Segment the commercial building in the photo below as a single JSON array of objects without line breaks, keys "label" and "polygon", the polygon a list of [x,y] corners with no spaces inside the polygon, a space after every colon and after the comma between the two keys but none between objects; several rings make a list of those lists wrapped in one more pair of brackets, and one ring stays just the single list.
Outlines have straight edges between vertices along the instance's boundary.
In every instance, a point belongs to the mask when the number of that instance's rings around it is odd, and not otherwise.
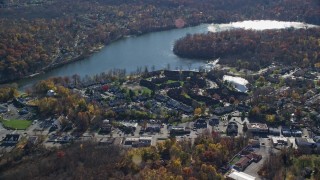
[{"label": "commercial building", "polygon": [[266,124],[258,123],[247,123],[248,132],[250,132],[254,134],[267,134],[269,131],[268,126]]},{"label": "commercial building", "polygon": [[161,125],[159,124],[147,124],[147,126],[145,130],[147,132],[155,133],[159,133],[161,129]]},{"label": "commercial building", "polygon": [[228,175],[227,174],[227,179],[230,180],[255,180],[256,178],[250,175],[243,172],[241,172],[233,171],[233,172]]},{"label": "commercial building", "polygon": [[124,146],[131,147],[129,146],[134,147],[145,147],[150,146],[152,141],[152,137],[146,136],[140,136],[142,137],[126,138],[124,142]]},{"label": "commercial building", "polygon": [[309,138],[303,138],[297,137],[296,139],[295,137],[295,142],[297,146],[298,150],[304,154],[310,154],[314,153],[319,154],[320,152],[320,143],[315,143],[313,139]]},{"label": "commercial building", "polygon": [[170,133],[172,135],[181,135],[190,133],[190,130],[186,130],[186,128],[185,127],[173,126],[172,128],[171,126]]},{"label": "commercial building", "polygon": [[288,138],[284,137],[271,137],[271,139],[273,146],[282,145],[286,145],[284,146],[288,145]]}]

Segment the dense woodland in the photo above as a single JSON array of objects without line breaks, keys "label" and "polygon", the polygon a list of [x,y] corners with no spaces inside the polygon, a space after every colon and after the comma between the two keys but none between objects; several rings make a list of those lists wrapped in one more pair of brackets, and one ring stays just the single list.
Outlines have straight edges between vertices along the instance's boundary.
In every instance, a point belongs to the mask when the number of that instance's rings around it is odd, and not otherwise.
[{"label": "dense woodland", "polygon": [[319,0],[306,1],[302,0],[281,1],[273,0],[269,1],[245,0],[236,1],[232,0],[160,0],[156,1],[146,0],[126,1],[120,0],[60,0],[44,1],[22,0],[0,0],[0,41],[0,83],[24,77],[31,74],[44,71],[61,64],[86,57],[100,46],[108,44],[127,35],[137,35],[149,32],[199,24],[206,22],[224,23],[234,21],[252,19],[269,19],[295,21],[302,21],[315,24],[320,24],[320,18]]},{"label": "dense woodland", "polygon": [[2,160],[0,179],[97,179],[113,178],[118,179],[198,179],[223,179],[222,175],[219,173],[218,168],[228,162],[237,152],[243,148],[245,141],[243,138],[230,138],[226,137],[222,138],[216,133],[207,133],[196,139],[194,145],[191,145],[189,141],[178,141],[171,139],[159,143],[155,146],[136,149],[123,149],[113,146],[98,146],[94,143],[76,143],[66,148],[62,148],[58,150],[45,151],[35,156],[21,160],[16,160],[8,158]]},{"label": "dense woodland", "polygon": [[224,32],[189,35],[177,41],[174,46],[174,53],[182,57],[207,59],[214,58],[221,58],[220,63],[227,64],[243,68],[254,70],[258,70],[262,67],[269,65],[273,62],[276,62],[289,65],[297,65],[301,67],[308,67],[320,62],[320,58],[319,54],[320,50],[320,28],[313,28],[311,29],[301,29],[267,30],[263,31],[241,30],[233,30]]}]

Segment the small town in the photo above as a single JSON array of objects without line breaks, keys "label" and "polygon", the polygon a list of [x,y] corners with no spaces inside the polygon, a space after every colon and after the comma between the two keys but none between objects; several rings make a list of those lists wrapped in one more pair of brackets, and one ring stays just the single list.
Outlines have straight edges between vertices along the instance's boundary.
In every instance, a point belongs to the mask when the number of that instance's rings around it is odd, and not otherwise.
[{"label": "small town", "polygon": [[[211,136],[218,136],[225,139],[237,139],[240,143],[238,152],[228,156],[229,159],[216,170],[223,173],[225,178],[235,179],[239,176],[249,179],[258,179],[266,170],[264,164],[272,155],[280,152],[284,149],[290,149],[299,154],[320,154],[320,148],[320,111],[319,107],[320,97],[320,71],[316,68],[297,68],[272,64],[272,65],[255,73],[250,73],[217,64],[212,70],[198,69],[201,71],[163,70],[149,72],[147,68],[142,72],[126,76],[122,70],[117,70],[92,77],[80,78],[75,75],[69,78],[55,78],[40,82],[24,93],[18,93],[10,89],[12,96],[1,104],[1,158],[14,153],[14,162],[33,153],[40,153],[41,149],[62,148],[75,143],[95,142],[102,147],[113,145],[128,149],[136,149],[155,146],[168,140],[179,142],[189,142],[191,146],[198,143],[200,137]],[[71,101],[70,96],[75,96],[78,101],[76,107],[77,112],[67,112],[59,106],[70,106],[64,102]],[[303,170],[306,176],[311,176],[312,171],[310,166]]]}]

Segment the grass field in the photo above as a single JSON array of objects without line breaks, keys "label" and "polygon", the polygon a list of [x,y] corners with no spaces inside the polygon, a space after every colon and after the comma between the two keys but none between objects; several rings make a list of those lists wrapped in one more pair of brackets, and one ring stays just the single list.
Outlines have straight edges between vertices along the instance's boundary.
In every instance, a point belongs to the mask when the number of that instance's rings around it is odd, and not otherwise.
[{"label": "grass field", "polygon": [[30,126],[32,122],[28,120],[3,120],[1,121],[3,125],[3,126],[9,129],[11,129],[24,130]]},{"label": "grass field", "polygon": [[240,160],[240,156],[239,158],[238,156],[234,158],[230,164],[232,164],[232,165],[239,161]]}]

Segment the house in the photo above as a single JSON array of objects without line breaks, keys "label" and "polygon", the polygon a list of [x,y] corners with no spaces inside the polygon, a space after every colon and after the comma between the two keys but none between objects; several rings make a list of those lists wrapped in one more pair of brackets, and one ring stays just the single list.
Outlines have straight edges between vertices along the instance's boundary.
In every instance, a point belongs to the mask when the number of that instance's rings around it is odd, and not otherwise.
[{"label": "house", "polygon": [[192,107],[181,103],[179,107],[179,109],[185,112],[186,113],[190,113],[194,112],[194,109]]},{"label": "house", "polygon": [[207,123],[205,119],[199,119],[194,123],[194,127],[198,128],[196,129],[207,128]]},{"label": "house", "polygon": [[250,159],[251,163],[252,162],[258,163],[262,158],[263,157],[259,154],[253,153],[251,153],[245,156]]},{"label": "house", "polygon": [[219,115],[223,115],[229,113],[233,111],[233,106],[227,106],[223,107],[219,107],[214,109],[213,112],[214,114]]},{"label": "house", "polygon": [[167,105],[168,107],[177,108],[181,105],[180,104],[178,101],[171,99],[170,98],[167,102]]},{"label": "house", "polygon": [[214,126],[219,124],[219,117],[215,115],[209,120],[209,125]]},{"label": "house", "polygon": [[20,139],[20,134],[6,134],[6,137],[3,139],[2,144],[3,145],[7,145],[12,146],[16,144],[17,144]]},{"label": "house", "polygon": [[244,171],[251,163],[251,159],[247,158],[249,157],[244,156],[240,158],[240,160],[235,163],[234,168],[240,171]]}]

